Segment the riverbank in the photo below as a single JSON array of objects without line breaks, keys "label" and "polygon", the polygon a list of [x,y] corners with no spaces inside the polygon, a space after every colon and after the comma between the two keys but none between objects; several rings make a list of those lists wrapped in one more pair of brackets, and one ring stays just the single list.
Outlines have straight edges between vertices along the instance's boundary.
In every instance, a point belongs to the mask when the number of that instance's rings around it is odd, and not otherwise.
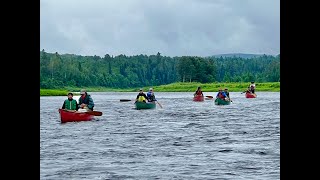
[{"label": "riverbank", "polygon": [[[237,82],[227,83],[205,83],[205,84],[193,82],[191,83],[175,83],[164,85],[156,86],[152,86],[156,92],[192,92],[196,91],[197,87],[200,86],[203,92],[217,92],[220,88],[225,89],[223,88],[228,88],[230,92],[242,92],[246,90],[250,83],[250,82],[241,83]],[[81,88],[75,87],[64,87],[66,88],[54,89],[40,89],[40,96],[67,96],[67,92],[75,92],[74,95],[79,95]],[[266,83],[256,83],[256,92],[262,91],[269,92],[280,92],[280,82],[268,82]],[[140,88],[132,88],[122,89],[116,88],[94,87],[88,87],[83,89],[85,89],[89,92],[138,92]],[[146,92],[151,87],[140,87]]]}]

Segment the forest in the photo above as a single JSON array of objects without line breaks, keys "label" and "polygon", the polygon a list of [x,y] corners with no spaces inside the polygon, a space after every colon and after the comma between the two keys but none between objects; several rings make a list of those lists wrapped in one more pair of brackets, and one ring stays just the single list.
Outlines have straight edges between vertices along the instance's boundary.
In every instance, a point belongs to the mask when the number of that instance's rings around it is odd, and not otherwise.
[{"label": "forest", "polygon": [[187,56],[175,57],[162,56],[159,52],[154,55],[139,55],[129,56],[123,55],[111,56],[107,53],[104,57],[96,56],[85,56],[70,54],[49,53],[42,50],[40,53],[40,88],[47,89],[52,89],[66,87],[94,87],[127,88],[163,85],[178,82],[198,82],[202,83],[225,82],[248,82],[252,81],[259,82],[280,82],[280,54],[276,56],[268,55],[264,55],[250,58],[232,57],[217,57],[213,56],[209,57]]}]

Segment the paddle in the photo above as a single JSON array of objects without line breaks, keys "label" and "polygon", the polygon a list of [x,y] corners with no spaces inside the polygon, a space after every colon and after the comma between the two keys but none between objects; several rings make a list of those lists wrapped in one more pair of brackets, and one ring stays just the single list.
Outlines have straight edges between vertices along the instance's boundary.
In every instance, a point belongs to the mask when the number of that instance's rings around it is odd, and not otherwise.
[{"label": "paddle", "polygon": [[240,93],[242,94],[247,92],[247,90],[243,92]]},{"label": "paddle", "polygon": [[131,101],[130,99],[120,99],[120,102],[124,102]]},{"label": "paddle", "polygon": [[212,98],[213,98],[213,96],[207,96],[205,97]]},{"label": "paddle", "polygon": [[102,116],[102,112],[98,111],[88,111],[84,113],[92,115],[97,116]]},{"label": "paddle", "polygon": [[156,101],[161,108],[162,108],[162,105],[157,101]]}]

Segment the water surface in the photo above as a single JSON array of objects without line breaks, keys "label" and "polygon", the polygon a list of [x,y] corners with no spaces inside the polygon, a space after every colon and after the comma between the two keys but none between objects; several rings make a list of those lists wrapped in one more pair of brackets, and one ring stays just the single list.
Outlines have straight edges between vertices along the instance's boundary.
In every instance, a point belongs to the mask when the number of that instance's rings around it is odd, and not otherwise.
[{"label": "water surface", "polygon": [[[257,92],[258,97],[254,99],[247,99],[239,92],[229,92],[233,102],[226,106],[216,106],[212,100],[206,100],[202,102],[192,102],[192,92],[155,92],[156,97],[162,106],[152,110],[136,110],[132,101],[120,102],[120,99],[134,99],[138,93],[100,92],[102,93],[90,93],[95,103],[95,110],[102,111],[103,115],[87,122],[73,122],[61,124],[58,111],[66,97],[40,97],[40,179],[203,179],[280,179],[280,92]],[[216,93],[203,93],[214,97]]]}]

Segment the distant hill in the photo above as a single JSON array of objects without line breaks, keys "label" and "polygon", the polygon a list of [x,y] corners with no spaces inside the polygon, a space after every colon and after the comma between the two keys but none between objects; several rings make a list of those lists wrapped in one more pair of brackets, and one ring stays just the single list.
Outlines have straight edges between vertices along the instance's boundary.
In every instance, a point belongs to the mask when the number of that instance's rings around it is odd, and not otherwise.
[{"label": "distant hill", "polygon": [[213,57],[217,57],[218,58],[222,56],[223,57],[235,57],[233,56],[237,57],[246,58],[250,58],[262,56],[265,54],[253,54],[237,53],[229,53],[227,54],[221,54],[213,55]]}]

